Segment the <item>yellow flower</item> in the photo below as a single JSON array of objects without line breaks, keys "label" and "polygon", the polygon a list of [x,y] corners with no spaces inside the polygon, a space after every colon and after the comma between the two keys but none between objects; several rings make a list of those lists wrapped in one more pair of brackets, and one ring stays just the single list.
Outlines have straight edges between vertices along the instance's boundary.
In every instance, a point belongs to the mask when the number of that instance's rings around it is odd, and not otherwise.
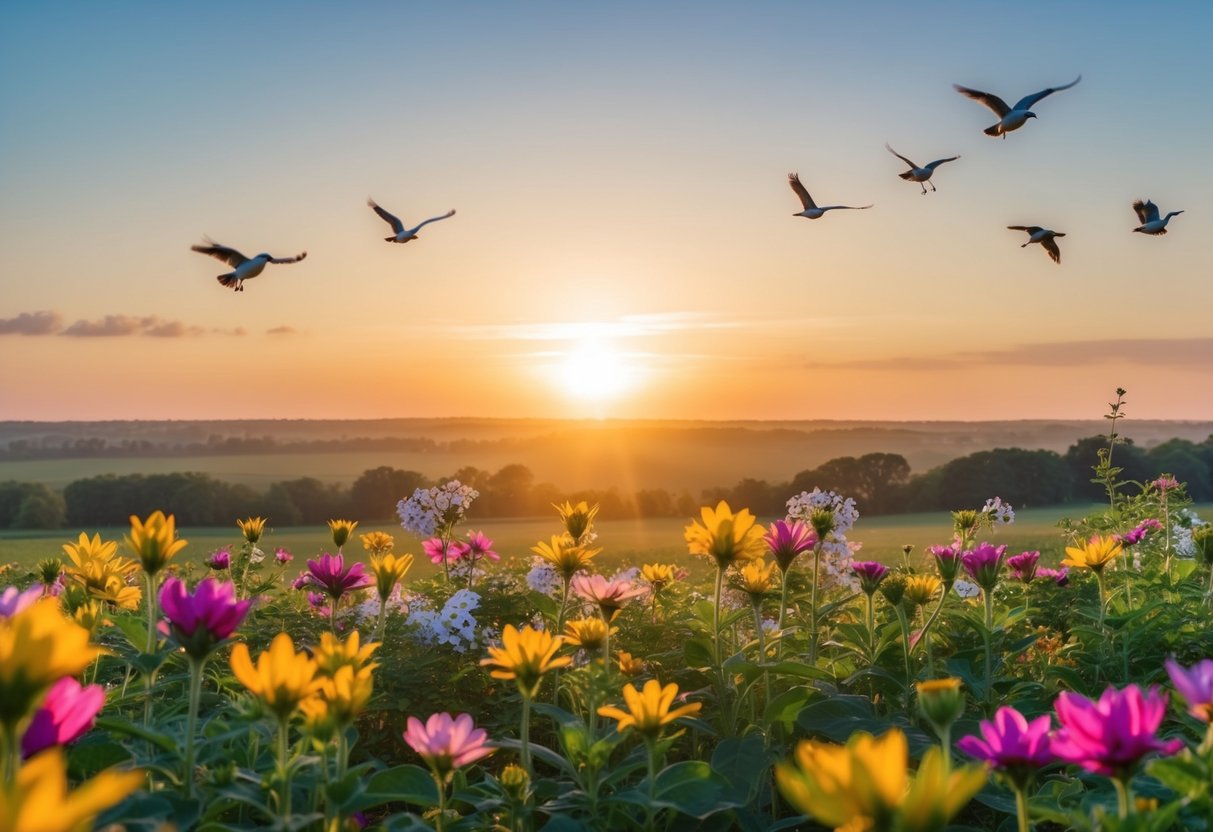
[{"label": "yellow flower", "polygon": [[347,541],[357,526],[359,522],[341,519],[329,519],[328,524],[331,532],[334,545],[340,550]]},{"label": "yellow flower", "polygon": [[965,697],[961,690],[962,680],[954,677],[921,681],[915,685],[918,696],[918,704],[920,711],[938,732],[946,731],[963,713],[965,708]]},{"label": "yellow flower", "polygon": [[90,538],[82,532],[77,542],[63,544],[63,549],[73,563],[63,569],[66,576],[87,592],[90,597],[112,603],[121,608],[132,610],[138,609],[143,593],[138,587],[128,585],[128,580],[138,568],[138,564],[132,560],[116,555],[117,543],[112,541],[103,542],[98,534]]},{"label": "yellow flower", "polygon": [[550,563],[566,582],[576,573],[588,567],[593,557],[599,553],[602,549],[578,545],[566,535],[553,535],[550,543],[540,542],[531,550]]},{"label": "yellow flower", "polygon": [[620,672],[624,675],[630,677],[636,676],[644,672],[646,668],[646,664],[643,660],[633,657],[628,651],[619,651],[618,656],[618,661]]},{"label": "yellow flower", "polygon": [[330,719],[338,726],[343,728],[351,725],[365,707],[373,692],[372,665],[357,671],[350,665],[341,666],[333,675],[321,679],[318,691],[325,701]]},{"label": "yellow flower", "polygon": [[654,592],[659,592],[676,580],[676,573],[673,565],[653,563],[642,565],[641,576],[653,587]]},{"label": "yellow flower", "polygon": [[591,508],[584,499],[575,505],[568,501],[560,505],[553,504],[566,528],[567,532],[574,542],[580,542],[583,536],[592,529],[593,522],[600,507],[597,503]]},{"label": "yellow flower", "polygon": [[95,633],[101,626],[107,626],[112,623],[106,616],[105,609],[99,601],[89,600],[82,604],[74,611],[73,618],[77,624],[83,627],[91,634]]},{"label": "yellow flower", "polygon": [[158,510],[150,515],[145,523],[133,514],[130,518],[131,532],[126,538],[127,546],[137,554],[146,573],[153,576],[162,569],[174,555],[187,545],[187,541],[176,537],[175,517]]},{"label": "yellow flower", "polygon": [[523,696],[532,697],[536,694],[543,674],[551,670],[569,665],[572,657],[554,657],[563,640],[543,630],[536,630],[527,625],[520,631],[508,623],[503,630],[501,647],[490,646],[488,650],[490,657],[481,660],[480,665],[494,667],[489,674],[495,679],[514,679]]},{"label": "yellow flower", "polygon": [[[607,636],[607,624],[600,616],[570,620],[566,624],[564,639],[565,643],[574,646],[579,646],[588,651],[601,650]],[[613,627],[610,631],[612,635],[618,632],[618,627]]]},{"label": "yellow flower", "polygon": [[344,642],[329,632],[322,633],[320,645],[313,650],[313,656],[316,662],[318,674],[334,676],[341,667],[349,666],[358,671],[375,669],[378,665],[369,661],[371,656],[381,645],[377,642],[371,642],[361,646],[358,630],[353,630]]},{"label": "yellow flower", "polygon": [[383,555],[391,552],[394,546],[394,538],[390,534],[379,531],[373,531],[359,536],[365,550],[373,556]]},{"label": "yellow flower", "polygon": [[0,829],[4,832],[81,832],[92,828],[92,821],[97,814],[114,805],[141,786],[145,775],[139,771],[104,771],[69,793],[65,756],[60,748],[52,747],[32,757],[20,766],[12,783],[0,783]]},{"label": "yellow flower", "polygon": [[89,631],[63,616],[57,599],[47,598],[35,602],[20,612],[8,618],[0,618],[0,724],[14,726],[30,712],[47,689],[62,677],[79,675],[103,651],[89,643]]},{"label": "yellow flower", "polygon": [[696,713],[702,708],[701,703],[692,703],[670,710],[678,691],[678,686],[672,683],[663,687],[656,679],[650,679],[645,684],[642,691],[638,691],[631,683],[625,685],[622,692],[627,710],[612,706],[603,706],[598,709],[598,715],[618,721],[617,729],[621,732],[633,727],[648,739],[656,739],[661,733],[663,727],[681,717]]},{"label": "yellow flower", "polygon": [[336,735],[338,727],[329,703],[322,695],[313,695],[300,702],[299,709],[303,719],[302,731],[323,747],[332,741]]},{"label": "yellow flower", "polygon": [[[376,579],[377,592],[380,599],[385,600],[390,596],[396,584],[402,580],[413,564],[414,556],[407,553],[398,557],[389,553],[381,555],[372,554],[370,560],[370,568]],[[368,535],[362,535],[365,546]],[[392,545],[389,541],[388,548]]]},{"label": "yellow flower", "polygon": [[910,576],[905,583],[903,599],[914,605],[925,605],[930,603],[942,586],[941,580],[937,576],[924,574]]},{"label": "yellow flower", "polygon": [[237,643],[231,653],[230,664],[235,677],[283,723],[287,720],[304,699],[313,694],[319,686],[316,678],[317,662],[302,652],[296,653],[291,637],[282,631],[273,640],[270,647],[259,655],[256,666],[251,662],[248,647],[244,642]]},{"label": "yellow flower", "polygon": [[[79,569],[85,561],[108,561],[112,559],[116,551],[117,545],[115,541],[102,541],[99,534],[95,534],[91,539],[83,532],[79,534],[78,543],[66,543],[62,545],[64,551]],[[128,561],[134,569],[133,562]]]},{"label": "yellow flower", "polygon": [[755,560],[745,564],[740,570],[741,582],[739,587],[753,598],[758,599],[770,591],[773,575],[777,565],[774,561],[769,564],[762,560]]},{"label": "yellow flower", "polygon": [[236,524],[241,530],[246,541],[251,544],[256,544],[260,539],[263,533],[267,520],[261,517],[251,517],[244,520],[237,520]]},{"label": "yellow flower", "polygon": [[933,746],[924,754],[909,791],[901,805],[901,824],[899,828],[903,832],[934,832],[947,826],[951,820],[986,784],[988,777],[987,766],[979,764],[963,765],[950,771],[939,746]]},{"label": "yellow flower", "polygon": [[685,527],[684,534],[690,553],[712,557],[722,571],[737,562],[760,558],[766,550],[762,528],[756,525],[756,519],[746,508],[734,515],[726,501],[721,500],[715,509],[706,506],[701,509],[702,524],[695,520]]},{"label": "yellow flower", "polygon": [[1065,553],[1069,556],[1060,562],[1064,565],[1077,568],[1088,568],[1096,572],[1101,572],[1105,566],[1119,555],[1122,550],[1122,544],[1113,536],[1103,536],[1098,534],[1093,536],[1086,542],[1076,547],[1066,547]]}]

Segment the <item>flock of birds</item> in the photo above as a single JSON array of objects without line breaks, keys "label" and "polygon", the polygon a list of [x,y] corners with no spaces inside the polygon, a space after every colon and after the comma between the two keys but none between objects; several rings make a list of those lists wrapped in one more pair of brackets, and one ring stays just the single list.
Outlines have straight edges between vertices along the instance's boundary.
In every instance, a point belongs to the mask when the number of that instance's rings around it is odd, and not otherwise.
[{"label": "flock of birds", "polygon": [[[1082,80],[1080,75],[1071,83],[1046,89],[1023,97],[1012,107],[997,95],[954,84],[957,92],[983,104],[998,116],[999,121],[984,130],[985,135],[1006,138],[1007,134],[1023,127],[1029,120],[1037,117],[1031,108],[1047,96],[1073,87]],[[191,250],[220,260],[232,267],[232,271],[216,276],[219,284],[243,292],[243,282],[261,274],[267,264],[295,264],[306,257],[306,251],[294,257],[277,258],[265,252],[250,258],[234,249],[206,238],[206,244],[192,246]],[[385,242],[401,244],[417,239],[419,231],[426,225],[455,216],[455,210],[427,219],[409,229],[403,221],[368,198],[367,205],[391,227],[392,234],[384,238]],[[1136,200],[1132,206],[1141,224],[1132,231],[1150,235],[1166,235],[1168,221],[1185,211],[1173,211],[1162,216],[1158,207],[1150,200]],[[897,152],[886,143],[886,149],[908,166],[908,170],[898,175],[901,179],[919,184],[923,195],[937,189],[930,180],[939,166],[960,159],[959,155],[936,160],[921,166]],[[818,220],[832,209],[863,210],[874,206],[817,205],[795,172],[788,175],[790,186],[802,204],[802,210],[793,215]],[[1060,263],[1060,250],[1056,241],[1066,233],[1039,226],[1013,225],[1007,229],[1026,232],[1030,237],[1020,248],[1039,243],[1055,263]]]},{"label": "flock of birds", "polygon": [[[1006,138],[1007,134],[1023,127],[1029,119],[1038,118],[1031,108],[1047,96],[1073,87],[1082,80],[1080,76],[1068,84],[1049,88],[1023,97],[1012,107],[997,95],[954,84],[956,92],[986,105],[1000,120],[983,131],[988,136]],[[1169,220],[1185,211],[1172,211],[1161,217],[1159,208],[1152,201],[1138,199],[1131,205],[1141,224],[1132,231],[1150,235],[1162,235],[1166,233]],[[934,192],[936,187],[930,181],[938,166],[960,159],[959,155],[940,159],[921,166],[897,152],[886,142],[885,149],[909,166],[909,170],[897,175],[902,179],[920,184],[922,195],[926,195],[928,183]],[[874,207],[870,204],[861,206],[840,205],[818,206],[795,172],[788,175],[790,187],[800,200],[803,209],[793,215],[817,220],[829,211],[840,209],[860,210]],[[1064,233],[1040,226],[1012,225],[1007,229],[1027,232],[1029,238],[1020,248],[1039,243],[1055,263],[1060,263],[1060,251],[1056,238],[1067,236]]]}]

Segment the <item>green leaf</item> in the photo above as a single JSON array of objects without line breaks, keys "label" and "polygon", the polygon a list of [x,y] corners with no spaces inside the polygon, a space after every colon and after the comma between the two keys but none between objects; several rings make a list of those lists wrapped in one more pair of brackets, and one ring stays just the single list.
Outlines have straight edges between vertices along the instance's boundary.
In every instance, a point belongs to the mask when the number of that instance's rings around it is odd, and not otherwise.
[{"label": "green leaf", "polygon": [[438,804],[438,793],[431,775],[428,771],[416,765],[407,764],[378,772],[366,783],[365,792],[354,799],[349,807],[344,807],[351,811],[360,811],[394,802],[404,802],[427,808]]},{"label": "green leaf", "polygon": [[750,803],[769,779],[771,761],[767,755],[762,735],[756,733],[740,738],[727,738],[721,741],[712,754],[711,769],[729,784],[729,797],[743,804]]},{"label": "green leaf", "polygon": [[1195,799],[1208,792],[1209,786],[1209,771],[1196,760],[1177,757],[1153,760],[1148,767],[1148,773],[1176,793]]},{"label": "green leaf", "polygon": [[687,639],[684,645],[683,654],[686,665],[690,668],[699,669],[712,667],[714,660],[714,652],[711,642],[706,639],[699,638]]},{"label": "green leaf", "polygon": [[101,728],[115,734],[134,737],[149,742],[164,752],[178,756],[183,752],[176,738],[170,735],[145,726],[131,722],[125,719],[114,717],[98,717],[95,723],[96,727]]}]

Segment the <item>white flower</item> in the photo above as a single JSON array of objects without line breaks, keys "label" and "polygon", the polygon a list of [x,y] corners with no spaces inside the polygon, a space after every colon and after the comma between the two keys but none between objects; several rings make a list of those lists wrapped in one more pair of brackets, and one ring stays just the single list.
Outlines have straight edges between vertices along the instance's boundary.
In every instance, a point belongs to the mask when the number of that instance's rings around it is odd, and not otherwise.
[{"label": "white flower", "polygon": [[962,598],[970,598],[978,596],[981,591],[978,585],[962,579],[957,579],[954,584],[954,591]]},{"label": "white flower", "polygon": [[250,562],[253,564],[260,564],[265,558],[265,554],[261,549],[254,545],[251,550],[250,555]]},{"label": "white flower", "polygon": [[561,581],[552,565],[546,561],[537,558],[532,561],[532,566],[525,578],[528,587],[533,591],[546,595],[552,596],[561,588]]},{"label": "white flower", "polygon": [[456,479],[445,484],[426,489],[417,488],[411,497],[398,502],[397,511],[402,527],[422,538],[432,537],[440,530],[449,531],[463,518],[467,509],[479,494],[476,490],[462,484]]},{"label": "white flower", "polygon": [[996,496],[987,500],[985,505],[980,511],[987,516],[992,526],[1009,525],[1013,523],[1015,518],[1015,514],[1012,506],[1008,503],[1003,502],[1000,497]]}]

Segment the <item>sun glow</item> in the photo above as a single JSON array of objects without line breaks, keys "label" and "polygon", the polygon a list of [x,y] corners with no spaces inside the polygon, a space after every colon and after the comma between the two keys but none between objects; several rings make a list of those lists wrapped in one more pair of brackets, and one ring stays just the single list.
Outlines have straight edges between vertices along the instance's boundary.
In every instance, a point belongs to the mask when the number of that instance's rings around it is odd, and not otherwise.
[{"label": "sun glow", "polygon": [[634,387],[637,380],[637,371],[620,352],[607,342],[596,338],[582,338],[571,350],[565,353],[557,366],[559,385],[571,397],[587,401],[603,402],[616,398]]}]

